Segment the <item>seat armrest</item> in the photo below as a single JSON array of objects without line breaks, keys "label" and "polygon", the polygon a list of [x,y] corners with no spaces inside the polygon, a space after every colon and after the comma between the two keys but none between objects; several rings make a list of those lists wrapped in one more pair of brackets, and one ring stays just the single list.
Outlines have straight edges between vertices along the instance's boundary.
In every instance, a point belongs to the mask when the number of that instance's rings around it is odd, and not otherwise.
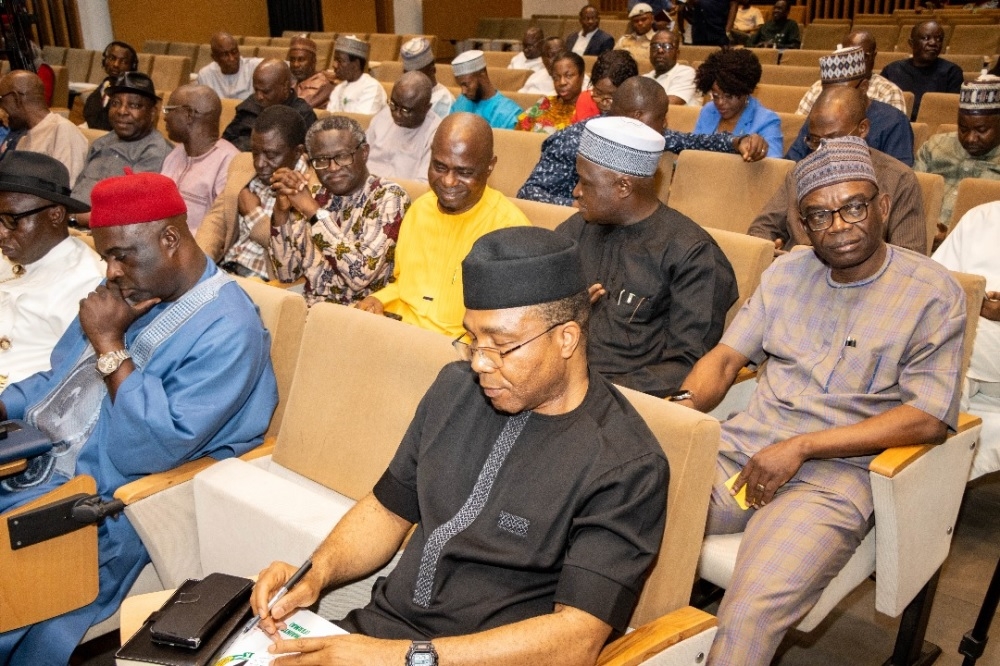
[{"label": "seat armrest", "polygon": [[[936,445],[913,445],[909,446],[894,447],[887,449],[877,456],[870,464],[869,468],[870,472],[889,478],[893,477],[932,449]],[[969,430],[982,423],[981,418],[968,413],[960,413],[958,421],[957,432],[948,437],[953,437]]]},{"label": "seat armrest", "polygon": [[263,457],[272,455],[276,444],[276,437],[267,437],[261,445],[255,448],[239,457],[240,459],[248,462]]},{"label": "seat armrest", "polygon": [[0,478],[19,473],[27,468],[27,459],[18,459],[0,464]]},{"label": "seat armrest", "polygon": [[717,617],[693,607],[687,606],[671,612],[645,625],[605,646],[598,659],[597,666],[636,666],[661,653],[671,647],[714,628],[717,624]]}]

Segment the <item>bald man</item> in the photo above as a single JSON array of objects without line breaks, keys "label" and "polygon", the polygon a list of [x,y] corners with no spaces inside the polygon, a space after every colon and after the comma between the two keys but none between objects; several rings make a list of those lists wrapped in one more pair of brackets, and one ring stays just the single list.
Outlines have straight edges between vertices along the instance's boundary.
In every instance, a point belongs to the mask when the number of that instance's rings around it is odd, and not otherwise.
[{"label": "bald man", "polygon": [[177,145],[164,161],[161,173],[172,179],[177,185],[188,211],[187,224],[194,233],[215,199],[224,189],[230,162],[239,151],[229,141],[219,138],[221,105],[218,95],[210,87],[194,84],[175,88],[163,109],[169,139]]},{"label": "bald man", "polygon": [[71,188],[83,168],[89,147],[87,139],[74,124],[60,115],[50,111],[46,103],[43,81],[35,74],[22,69],[8,73],[0,81],[0,107],[6,112],[11,133],[5,143],[7,149],[25,150],[44,154],[54,158],[68,167]]},{"label": "bald man", "polygon": [[[889,195],[891,205],[883,228],[886,242],[923,254],[927,252],[926,224],[920,187],[912,170],[892,156],[873,148],[869,144],[871,159],[878,183],[879,192]],[[862,91],[849,87],[826,87],[812,107],[806,126],[810,153],[817,148],[820,140],[854,135],[868,140],[870,126],[866,114],[866,99]],[[799,220],[794,174],[789,172],[783,184],[768,202],[749,228],[748,234],[775,242],[776,254],[783,254],[796,245],[810,245],[810,236]]]},{"label": "bald man", "polygon": [[441,123],[432,142],[428,179],[431,190],[414,201],[404,218],[397,242],[393,279],[388,286],[359,302],[357,307],[376,314],[392,313],[405,321],[455,338],[464,333],[462,322],[464,314],[461,262],[479,237],[493,230],[531,224],[522,212],[501,193],[486,184],[496,162],[493,147],[493,133],[488,123],[480,116],[462,112],[449,115]]},{"label": "bald man", "polygon": [[431,108],[432,84],[429,78],[419,71],[411,71],[404,74],[393,87],[388,106],[377,113],[372,119],[366,133],[370,150],[368,166],[372,173],[387,177],[426,182],[432,141],[442,119]]},{"label": "bald man", "polygon": [[221,98],[244,99],[253,92],[252,80],[253,72],[263,59],[259,58],[246,58],[241,56],[239,45],[231,34],[224,32],[217,32],[210,39],[211,54],[213,62],[205,66],[198,72],[197,83],[211,87]]},{"label": "bald man", "polygon": [[241,151],[250,151],[250,137],[255,119],[266,108],[279,104],[290,107],[299,113],[308,128],[316,119],[316,114],[309,104],[297,96],[293,86],[294,82],[290,69],[284,61],[276,59],[266,59],[259,64],[253,74],[253,93],[236,107],[236,115],[223,133],[223,138],[229,141]]}]

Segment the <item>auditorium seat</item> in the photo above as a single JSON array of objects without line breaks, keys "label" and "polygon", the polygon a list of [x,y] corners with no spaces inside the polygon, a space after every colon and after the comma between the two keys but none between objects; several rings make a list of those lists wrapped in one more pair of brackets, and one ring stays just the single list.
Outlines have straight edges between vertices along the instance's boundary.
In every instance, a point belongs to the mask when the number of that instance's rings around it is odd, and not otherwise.
[{"label": "auditorium seat", "polygon": [[212,62],[211,51],[211,45],[206,43],[198,46],[197,56],[193,66],[193,70],[196,75],[198,71]]},{"label": "auditorium seat", "polygon": [[955,93],[943,93],[932,92],[923,94],[916,122],[927,123],[931,133],[935,133],[938,125],[944,123],[956,123],[958,116],[958,105],[959,95]]},{"label": "auditorium seat", "polygon": [[487,67],[496,68],[507,68],[512,59],[517,53],[512,51],[484,51],[484,57],[486,61]]},{"label": "auditorium seat", "polygon": [[245,36],[241,45],[246,46],[267,46],[271,43],[271,38],[263,36]]},{"label": "auditorium seat", "polygon": [[577,209],[572,207],[509,197],[507,198],[522,211],[533,225],[548,229],[554,229],[577,212]]},{"label": "auditorium seat", "polygon": [[515,69],[510,69],[505,66],[503,67],[487,67],[487,73],[492,84],[499,90],[504,93],[515,92],[522,88],[529,77],[533,73],[529,70]]},{"label": "auditorium seat", "polygon": [[541,146],[547,135],[540,133],[500,129],[493,129],[494,145],[494,153],[497,157],[497,163],[487,181],[489,185],[507,196],[514,197],[533,170],[541,155]]},{"label": "auditorium seat", "polygon": [[732,266],[736,279],[738,291],[738,297],[727,313],[726,320],[727,328],[745,302],[756,290],[760,283],[761,275],[771,264],[774,258],[774,244],[764,239],[721,229],[705,228],[719,246]]},{"label": "auditorium seat", "polygon": [[940,219],[944,193],[944,180],[941,175],[921,172],[914,172],[921,190],[922,203],[924,208],[927,239],[926,254],[930,254],[933,241],[937,231],[937,225]]},{"label": "auditorium seat", "polygon": [[288,50],[288,46],[259,46],[257,49],[256,57],[267,59],[271,58],[272,59],[285,60],[287,55]]},{"label": "auditorium seat", "polygon": [[369,61],[391,61],[398,60],[401,42],[401,36],[394,34],[371,33],[368,37],[368,42],[370,46]]},{"label": "auditorium seat", "polygon": [[819,64],[811,66],[799,66],[782,64],[780,65],[762,65],[762,83],[792,86],[803,86],[808,87],[820,79]]},{"label": "auditorium seat", "polygon": [[371,75],[381,82],[395,82],[403,75],[403,64],[399,61],[380,61],[376,66],[372,68]]},{"label": "auditorium seat", "polygon": [[189,58],[177,55],[155,55],[150,76],[156,90],[165,92],[174,90],[182,85],[189,83],[192,66]]},{"label": "auditorium seat", "polygon": [[47,45],[42,47],[42,58],[44,62],[50,65],[64,65],[65,63],[67,47]]},{"label": "auditorium seat", "polygon": [[782,52],[780,62],[781,66],[791,65],[794,66],[804,66],[818,68],[819,58],[830,54],[831,50],[795,49],[789,49]]},{"label": "auditorium seat", "polygon": [[808,90],[810,86],[801,86],[779,85],[760,83],[754,91],[754,95],[764,107],[776,112],[793,113],[797,110],[800,101]]},{"label": "auditorium seat", "polygon": [[783,138],[782,154],[786,154],[795,141],[802,126],[807,121],[808,116],[794,113],[781,112],[777,113],[780,119]]},{"label": "auditorium seat", "polygon": [[[92,59],[92,52],[86,49],[68,48],[66,51],[64,63],[67,69],[71,83],[87,83],[90,72]],[[103,79],[103,68],[101,71]]]},{"label": "auditorium seat", "polygon": [[931,134],[930,129],[927,123],[917,122],[911,122],[911,127],[914,137],[914,157],[919,149]]},{"label": "auditorium seat", "polygon": [[1000,200],[1000,181],[975,178],[964,178],[959,183],[957,195],[952,211],[949,229],[953,230],[964,215],[971,209],[979,205]]},{"label": "auditorium seat", "polygon": [[891,45],[887,45],[886,50],[877,52],[875,59],[874,72],[880,72],[887,65],[892,62],[909,58],[912,55],[908,52],[897,52],[887,49],[891,48]]},{"label": "auditorium seat", "polygon": [[179,56],[187,57],[193,66],[197,58],[199,45],[197,43],[175,42],[170,42],[167,47],[166,55]]},{"label": "auditorium seat", "polygon": [[803,30],[801,48],[806,49],[833,51],[850,31],[850,25],[838,24],[814,24],[807,25]]},{"label": "auditorium seat", "polygon": [[888,49],[890,45],[894,45],[898,40],[900,29],[898,24],[880,24],[882,25],[861,23],[856,20],[851,29],[851,31],[857,31],[864,30],[870,33],[878,44],[882,44]]},{"label": "auditorium seat", "polygon": [[[516,103],[524,111],[528,110],[544,96],[537,93],[524,93],[508,91],[503,91],[504,95]],[[460,92],[453,92],[457,98]]]},{"label": "auditorium seat", "polygon": [[667,127],[672,130],[689,133],[693,131],[702,109],[702,106],[688,105],[670,105],[668,109],[667,118]]},{"label": "auditorium seat", "polygon": [[142,48],[142,52],[153,54],[167,54],[170,42],[157,40],[145,40]]}]

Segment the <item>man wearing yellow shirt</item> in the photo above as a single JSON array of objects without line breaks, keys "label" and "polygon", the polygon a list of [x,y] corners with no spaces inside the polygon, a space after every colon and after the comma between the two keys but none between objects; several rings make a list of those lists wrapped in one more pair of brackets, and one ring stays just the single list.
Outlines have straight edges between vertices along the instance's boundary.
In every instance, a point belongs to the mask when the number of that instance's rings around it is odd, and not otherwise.
[{"label": "man wearing yellow shirt", "polygon": [[477,239],[488,232],[501,228],[531,225],[523,213],[503,195],[486,184],[497,160],[493,152],[493,132],[484,118],[469,113],[457,113],[447,116],[441,123],[432,142],[428,180],[431,190],[413,202],[403,219],[395,251],[395,265],[390,285],[359,302],[356,307],[377,314],[397,315],[405,322],[455,337],[465,332],[462,323],[464,312],[461,263]]}]

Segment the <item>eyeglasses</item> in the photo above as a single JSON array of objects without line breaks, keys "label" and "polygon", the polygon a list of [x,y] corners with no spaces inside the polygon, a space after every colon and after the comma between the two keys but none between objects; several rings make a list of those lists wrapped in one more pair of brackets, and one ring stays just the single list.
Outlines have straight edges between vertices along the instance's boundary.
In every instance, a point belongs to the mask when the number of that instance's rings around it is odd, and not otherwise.
[{"label": "eyeglasses", "polygon": [[328,170],[333,162],[340,167],[346,167],[351,166],[354,162],[355,155],[360,148],[365,145],[365,141],[361,141],[352,152],[342,153],[332,156],[321,156],[309,159],[309,162],[315,170]]},{"label": "eyeglasses", "polygon": [[876,192],[872,197],[865,201],[856,201],[850,202],[835,210],[815,210],[805,214],[799,213],[811,231],[822,231],[832,226],[834,214],[839,215],[844,222],[850,224],[857,224],[867,219],[869,206],[880,193]]},{"label": "eyeglasses", "polygon": [[389,99],[388,106],[391,112],[397,112],[403,115],[411,115],[417,112],[416,107],[407,107],[397,103],[393,100]]},{"label": "eyeglasses", "polygon": [[600,91],[592,86],[590,90],[591,92],[591,96],[595,103],[600,102],[608,102],[612,101],[615,91],[607,92]]},{"label": "eyeglasses", "polygon": [[742,95],[738,95],[721,92],[717,93],[713,91],[709,93],[711,98],[714,102],[724,102],[733,103],[739,101],[744,97]]},{"label": "eyeglasses", "polygon": [[16,231],[18,227],[20,219],[36,214],[44,210],[57,206],[58,204],[50,204],[34,209],[19,213],[0,213],[0,225],[10,231]]},{"label": "eyeglasses", "polygon": [[658,51],[667,52],[671,51],[678,50],[678,46],[671,43],[651,43],[650,46],[651,51]]},{"label": "eyeglasses", "polygon": [[507,356],[547,334],[559,326],[569,322],[564,321],[552,325],[544,331],[524,342],[504,351],[489,347],[482,347],[463,341],[464,334],[452,342],[452,346],[463,360],[471,363],[477,354],[484,363],[494,370],[500,369],[503,365],[503,359]]},{"label": "eyeglasses", "polygon": [[825,141],[832,138],[839,138],[842,136],[856,136],[862,120],[851,131],[846,134],[835,137],[828,136],[820,137],[813,135],[807,135],[804,141],[805,145],[812,151],[817,150],[822,144]]}]

